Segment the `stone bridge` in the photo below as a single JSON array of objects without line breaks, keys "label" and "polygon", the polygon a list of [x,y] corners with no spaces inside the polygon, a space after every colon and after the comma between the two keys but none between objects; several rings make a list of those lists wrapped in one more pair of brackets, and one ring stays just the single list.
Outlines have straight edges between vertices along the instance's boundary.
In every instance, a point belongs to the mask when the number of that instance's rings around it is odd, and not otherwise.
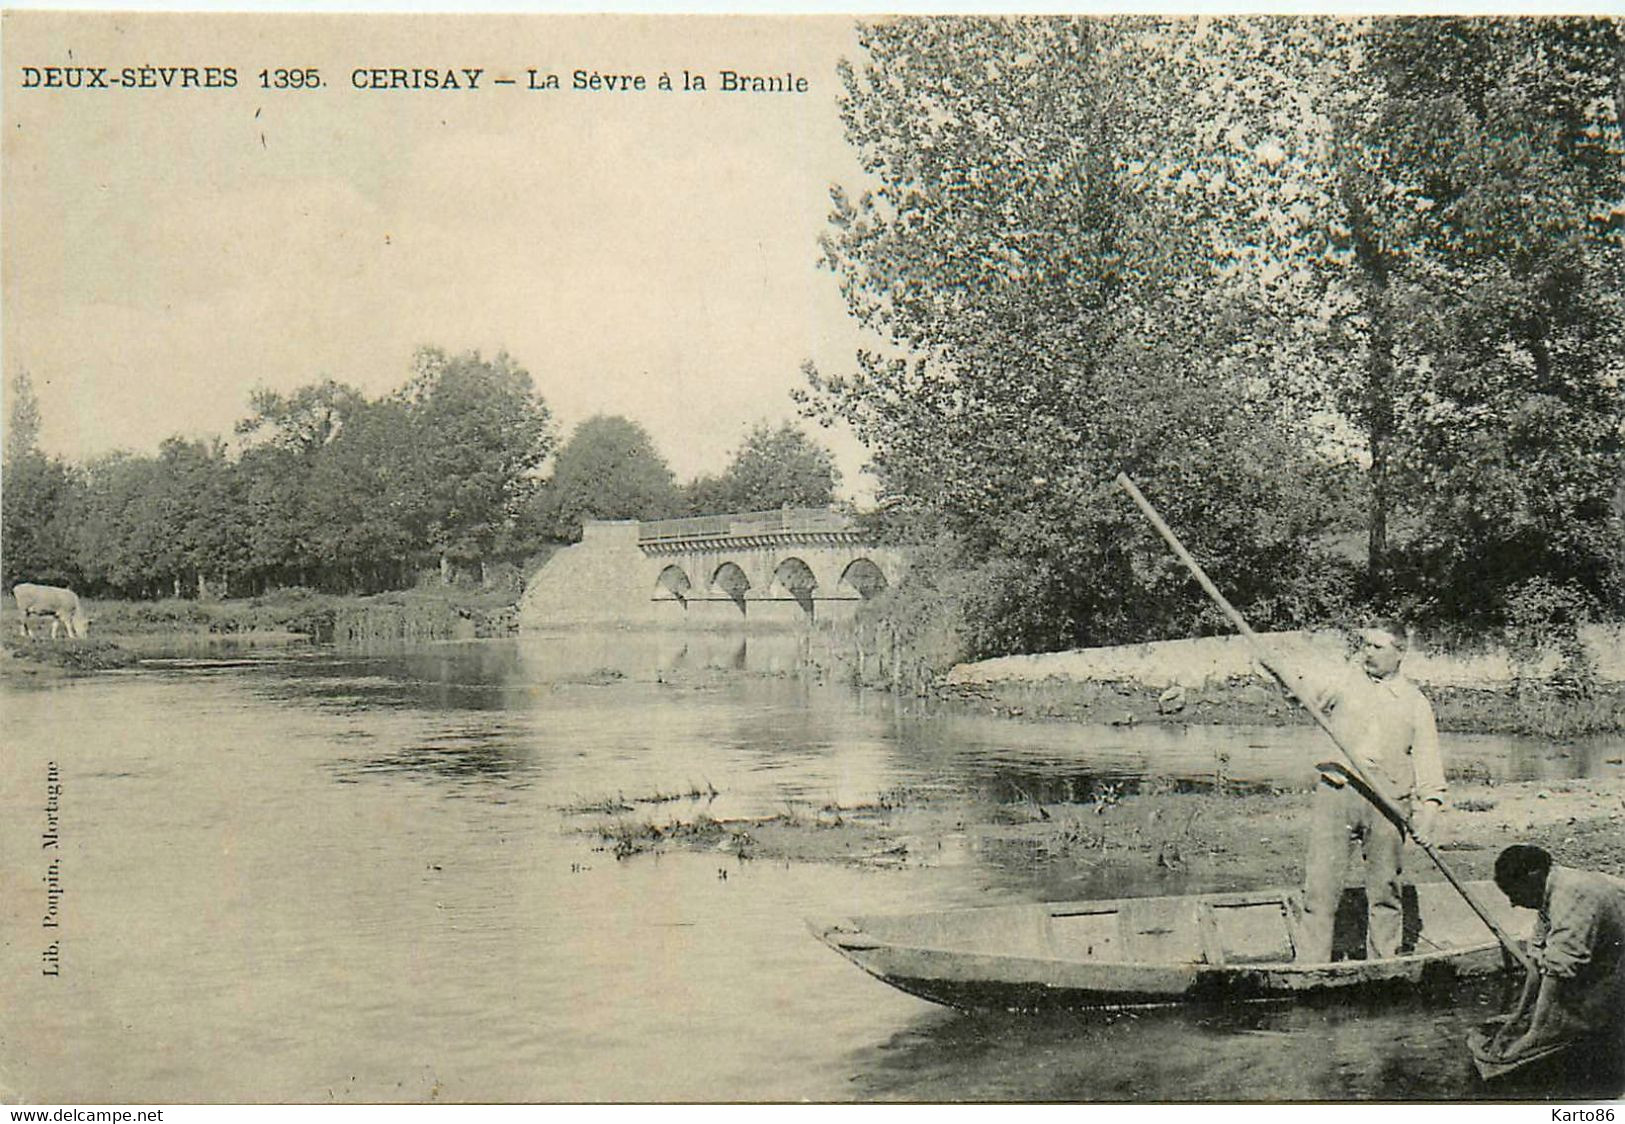
[{"label": "stone bridge", "polygon": [[852,615],[857,605],[898,581],[907,562],[901,549],[880,545],[839,513],[825,509],[785,509],[644,522],[587,522],[581,542],[556,553],[530,581],[520,605],[520,628],[533,629],[575,623],[678,624],[726,625],[736,623],[798,624]]}]

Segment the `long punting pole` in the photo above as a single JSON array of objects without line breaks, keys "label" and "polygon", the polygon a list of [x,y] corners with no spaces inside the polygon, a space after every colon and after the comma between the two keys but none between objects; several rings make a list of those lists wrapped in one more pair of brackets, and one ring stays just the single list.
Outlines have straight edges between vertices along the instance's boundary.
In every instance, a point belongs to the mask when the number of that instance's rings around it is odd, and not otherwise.
[{"label": "long punting pole", "polygon": [[1513,958],[1527,969],[1533,968],[1531,959],[1518,943],[1496,922],[1485,907],[1460,879],[1430,842],[1416,835],[1407,818],[1377,783],[1373,782],[1332,727],[1326,714],[1303,687],[1300,679],[1277,669],[1261,641],[1242,616],[1228,601],[1130,478],[1120,472],[1115,481],[1131,498],[1209,596],[1250,644],[1260,662],[1283,679],[1318,725],[1325,731],[1342,756],[1344,768],[1368,798],[1418,844]]}]

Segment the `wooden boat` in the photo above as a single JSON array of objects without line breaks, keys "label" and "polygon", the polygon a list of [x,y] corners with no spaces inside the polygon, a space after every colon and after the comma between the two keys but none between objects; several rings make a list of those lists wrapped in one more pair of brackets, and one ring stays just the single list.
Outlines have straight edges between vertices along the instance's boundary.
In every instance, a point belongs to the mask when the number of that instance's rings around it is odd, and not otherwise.
[{"label": "wooden boat", "polygon": [[[1447,882],[1406,887],[1405,948],[1399,956],[1374,960],[1337,958],[1340,951],[1359,955],[1364,943],[1364,892],[1346,890],[1334,937],[1334,960],[1323,963],[1297,962],[1300,916],[1297,892],[1280,890],[989,907],[899,916],[867,916],[811,926],[816,936],[869,973],[910,994],[961,1009],[1035,1010],[1049,1008],[1145,1006],[1197,1001],[1271,1000],[1336,990],[1437,983],[1506,971],[1511,961],[1483,921]],[[1491,882],[1476,882],[1469,887],[1514,940],[1528,940],[1535,912],[1513,907]]]}]

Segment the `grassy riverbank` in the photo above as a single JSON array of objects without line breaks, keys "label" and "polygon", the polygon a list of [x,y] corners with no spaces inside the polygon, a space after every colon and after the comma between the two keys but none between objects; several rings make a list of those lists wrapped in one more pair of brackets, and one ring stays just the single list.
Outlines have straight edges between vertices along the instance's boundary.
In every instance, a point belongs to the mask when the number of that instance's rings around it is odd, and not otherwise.
[{"label": "grassy riverbank", "polygon": [[[1212,637],[1022,656],[955,665],[948,644],[932,655],[891,638],[885,628],[861,619],[855,624],[818,628],[807,651],[813,668],[827,679],[930,699],[934,704],[974,713],[1118,725],[1150,723],[1265,725],[1312,722],[1272,679],[1264,677],[1239,637]],[[1625,731],[1625,638],[1599,628],[1589,652],[1577,658],[1543,650],[1513,658],[1504,645],[1483,640],[1440,641],[1413,659],[1421,668],[1412,672],[1435,709],[1441,729],[1454,732],[1527,734],[1558,739]],[[1274,634],[1273,643],[1301,667],[1332,666],[1347,658],[1344,638],[1326,631]]]},{"label": "grassy riverbank", "polygon": [[0,677],[49,678],[117,669],[134,665],[138,655],[126,648],[105,640],[67,640],[31,639],[9,634],[0,644]]},{"label": "grassy riverbank", "polygon": [[[513,595],[503,591],[485,592],[427,586],[412,590],[388,592],[369,596],[323,594],[303,589],[282,590],[259,597],[224,600],[167,599],[155,601],[84,600],[93,624],[92,633],[112,637],[182,635],[236,636],[256,633],[305,636],[315,640],[330,639],[337,619],[347,612],[384,611],[414,611],[429,615],[447,612],[476,622],[493,633],[512,632]],[[5,614],[15,633],[15,608],[8,597]]]},{"label": "grassy riverbank", "polygon": [[419,589],[366,596],[328,595],[301,589],[281,590],[263,597],[223,600],[116,601],[84,599],[84,606],[92,622],[89,638],[49,640],[49,623],[35,622],[36,640],[20,636],[15,603],[7,597],[0,618],[1,671],[10,674],[72,674],[130,666],[139,653],[218,643],[235,647],[337,642],[353,644],[417,642],[510,635],[516,628],[516,613],[511,592],[484,592],[428,586]]},{"label": "grassy riverbank", "polygon": [[[1122,725],[1149,723],[1264,725],[1313,723],[1305,711],[1291,702],[1279,688],[1261,678],[1235,679],[1172,693],[1130,681],[1109,682],[1060,679],[932,686],[931,693],[947,705],[983,713]],[[1433,705],[1441,731],[1521,734],[1565,738],[1625,730],[1625,684],[1594,684],[1583,694],[1563,693],[1542,684],[1523,684],[1499,690],[1452,687],[1423,687]]]}]

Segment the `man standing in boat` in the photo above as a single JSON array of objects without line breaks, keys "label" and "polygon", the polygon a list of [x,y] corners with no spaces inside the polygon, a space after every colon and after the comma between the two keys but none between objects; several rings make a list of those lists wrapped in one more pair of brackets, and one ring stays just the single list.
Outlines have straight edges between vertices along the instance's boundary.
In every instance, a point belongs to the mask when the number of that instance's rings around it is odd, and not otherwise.
[{"label": "man standing in boat", "polygon": [[1558,865],[1543,848],[1517,843],[1500,852],[1495,865],[1495,881],[1513,905],[1540,911],[1528,949],[1532,960],[1519,1001],[1491,1043],[1488,1052],[1500,1061],[1512,1061],[1569,1040],[1597,1035],[1604,1043],[1615,1043],[1625,1028],[1625,881],[1608,875]]},{"label": "man standing in boat", "polygon": [[[1412,834],[1427,839],[1446,792],[1434,712],[1417,686],[1399,671],[1406,647],[1406,630],[1393,620],[1380,620],[1361,630],[1358,665],[1333,682],[1322,685],[1308,679],[1308,692],[1362,772],[1408,815]],[[1332,961],[1333,925],[1350,861],[1353,843],[1362,848],[1368,909],[1367,958],[1391,957],[1399,953],[1403,927],[1401,874],[1405,831],[1359,791],[1340,767],[1323,764],[1314,796],[1297,960],[1313,964]],[[1291,678],[1276,671],[1277,677],[1296,691]]]}]

